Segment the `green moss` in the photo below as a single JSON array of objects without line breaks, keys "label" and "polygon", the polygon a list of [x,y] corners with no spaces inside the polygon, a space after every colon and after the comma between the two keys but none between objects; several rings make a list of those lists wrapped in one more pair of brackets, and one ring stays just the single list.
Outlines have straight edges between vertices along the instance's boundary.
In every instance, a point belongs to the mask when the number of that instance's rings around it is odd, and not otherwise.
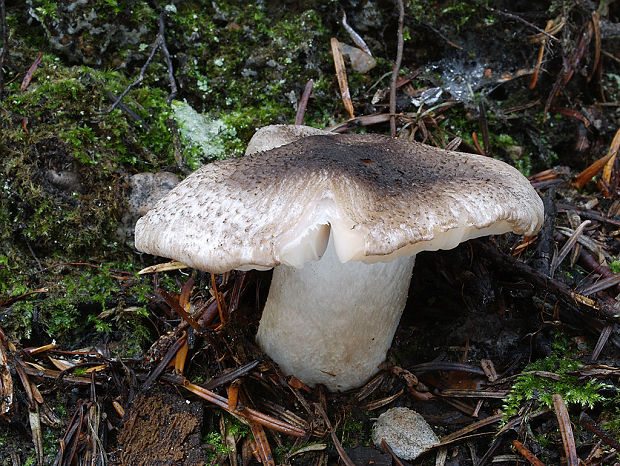
[{"label": "green moss", "polygon": [[514,139],[511,135],[503,133],[499,133],[494,135],[494,139],[496,144],[503,146],[512,146],[517,145],[516,141]]},{"label": "green moss", "polygon": [[535,442],[543,448],[545,449],[550,447],[552,444],[552,440],[547,432],[544,434],[540,434],[535,437]]},{"label": "green moss", "polygon": [[202,442],[207,445],[214,447],[206,450],[207,459],[211,462],[215,460],[217,456],[224,455],[228,453],[229,449],[224,442],[222,435],[218,432],[213,431],[208,433],[203,437]]},{"label": "green moss", "polygon": [[445,112],[447,119],[443,126],[451,132],[462,139],[463,141],[472,146],[474,145],[472,134],[474,131],[478,131],[477,127],[477,123],[467,119],[462,108],[452,108]]},{"label": "green moss", "polygon": [[[121,208],[123,173],[153,169],[174,164],[172,138],[166,126],[170,110],[165,101],[167,93],[159,89],[133,89],[123,101],[141,120],[137,122],[118,109],[105,116],[101,112],[111,105],[104,91],[119,95],[131,82],[120,73],[101,71],[86,67],[65,67],[55,56],[46,54],[27,91],[21,91],[17,80],[8,85],[4,111],[0,113],[0,150],[3,154],[0,163],[0,236],[3,245],[14,247],[10,252],[0,245],[0,254],[31,256],[30,246],[38,257],[81,258],[92,257],[94,250],[109,257],[124,249],[114,239]],[[53,181],[59,172],[68,173],[74,181],[64,186]],[[26,248],[23,254],[17,248]]]},{"label": "green moss", "polygon": [[[602,426],[605,430],[609,431],[616,439],[620,441],[620,408],[616,408],[612,419],[603,423]],[[620,403],[620,400],[617,401]]]},{"label": "green moss", "polygon": [[[452,0],[438,3],[432,0],[412,0],[410,6],[413,17],[420,21],[430,23],[437,26],[442,25],[452,28],[454,32],[458,32],[467,23],[473,20],[480,20],[486,25],[490,25],[494,24],[496,20],[494,16],[489,14],[488,11],[473,3],[467,2],[460,0]],[[482,2],[487,4],[488,2]]]},{"label": "green moss", "polygon": [[145,296],[153,291],[150,281],[120,272],[134,272],[133,266],[126,263],[109,264],[96,268],[80,265],[55,267],[45,272],[24,270],[11,267],[11,261],[0,257],[7,265],[0,266],[0,278],[2,282],[0,301],[21,295],[28,291],[46,288],[46,292],[32,294],[22,297],[7,305],[0,316],[0,324],[8,334],[17,339],[30,337],[35,327],[42,330],[61,344],[79,339],[83,332],[94,330],[99,333],[109,335],[118,342],[116,348],[118,355],[139,356],[152,337],[148,323],[148,313],[144,304]]},{"label": "green moss", "polygon": [[344,446],[350,447],[355,446],[360,444],[359,441],[363,434],[363,422],[347,418],[342,425],[341,430],[341,441]]},{"label": "green moss", "polygon": [[452,2],[449,6],[445,7],[441,10],[442,15],[446,15],[452,17],[455,23],[457,31],[470,20],[477,12],[477,8],[475,4],[470,3],[457,0]]},{"label": "green moss", "polygon": [[60,391],[56,391],[56,400],[55,411],[61,419],[65,419],[67,417],[67,413],[66,400],[63,399],[65,395],[64,391]]},{"label": "green moss", "polygon": [[[351,413],[345,418],[339,430],[340,439],[344,447],[366,446],[372,445],[370,426],[369,424],[365,423]],[[368,420],[369,416],[363,416]]]},{"label": "green moss", "polygon": [[[106,90],[117,96],[130,84],[129,80],[116,72],[105,72],[86,67],[62,67],[55,56],[44,55],[42,72],[49,74],[40,83],[36,79],[27,92],[20,92],[15,82],[9,86],[8,109],[15,115],[23,115],[28,118],[30,141],[60,134],[60,140],[70,147],[78,161],[84,164],[102,163],[105,169],[110,170],[128,164],[164,164],[173,162],[171,138],[165,125],[170,111],[165,101],[167,96],[162,90],[155,88],[148,90],[134,89],[124,98],[123,103],[133,110],[143,121],[135,123],[118,109],[102,117],[101,112],[112,104],[105,94]],[[15,128],[5,115],[3,126],[15,130],[7,135],[11,139],[24,142],[24,133],[21,127]]]},{"label": "green moss", "polygon": [[[522,406],[527,403],[531,403],[538,409],[553,407],[553,394],[560,394],[567,405],[576,404],[582,407],[592,408],[595,404],[605,400],[605,397],[598,392],[608,386],[593,379],[582,381],[575,375],[567,374],[567,372],[577,370],[581,364],[576,359],[575,351],[571,348],[567,339],[559,333],[554,343],[552,355],[528,365],[512,386],[510,394],[504,400],[504,413],[506,419],[518,414]],[[533,374],[536,371],[551,372],[560,376],[557,380]]]},{"label": "green moss", "polygon": [[242,438],[250,434],[250,430],[248,426],[242,423],[236,418],[230,415],[226,414],[225,417],[226,428],[227,432],[234,436],[236,438]]},{"label": "green moss", "polygon": [[528,177],[531,175],[532,169],[531,157],[527,154],[522,158],[518,159],[513,162],[514,166],[526,177]]},{"label": "green moss", "polygon": [[[312,8],[300,13],[287,13],[279,9],[274,12],[259,4],[217,1],[212,3],[211,8],[198,8],[190,3],[179,5],[176,14],[170,18],[173,24],[170,32],[181,40],[191,36],[195,48],[183,71],[193,82],[189,85],[198,91],[201,103],[189,102],[197,111],[223,121],[235,130],[238,140],[225,144],[226,148],[233,151],[231,155],[238,155],[257,127],[272,123],[291,123],[295,115],[295,103],[307,79],[321,80],[322,70],[306,68],[307,62],[332,64],[329,54],[329,36],[317,13]],[[325,101],[323,93],[315,92],[318,101]],[[321,113],[314,116],[314,122],[318,124],[317,118]]]},{"label": "green moss", "polygon": [[[13,339],[27,338],[41,332],[57,339],[61,344],[77,340],[83,331],[109,335],[120,341],[118,348],[120,354],[138,355],[151,336],[146,322],[145,295],[150,285],[146,280],[132,278],[120,281],[113,277],[112,269],[133,270],[125,261],[130,257],[128,247],[116,241],[117,224],[122,212],[125,175],[175,165],[172,138],[167,126],[170,115],[166,89],[160,89],[149,76],[149,89],[137,85],[122,100],[138,119],[119,109],[105,115],[112,102],[106,95],[106,90],[117,97],[133,80],[116,71],[99,70],[84,66],[66,66],[57,56],[45,54],[27,90],[20,90],[20,79],[7,80],[0,119],[0,214],[0,302],[34,290],[47,289],[46,293],[33,293],[5,305],[0,316],[0,324]],[[26,70],[37,53],[16,34],[13,45],[21,54],[13,56],[12,66]],[[56,266],[68,262],[86,262],[104,266],[100,269],[84,266]],[[64,184],[57,181],[60,172],[71,181]]]}]

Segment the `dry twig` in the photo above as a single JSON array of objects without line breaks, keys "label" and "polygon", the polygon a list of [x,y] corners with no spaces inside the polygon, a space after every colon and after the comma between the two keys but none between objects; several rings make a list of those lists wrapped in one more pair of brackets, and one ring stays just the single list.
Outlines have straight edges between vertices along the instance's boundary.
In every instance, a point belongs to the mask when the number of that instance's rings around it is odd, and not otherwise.
[{"label": "dry twig", "polygon": [[390,91],[390,129],[392,138],[396,136],[396,125],[395,121],[396,113],[396,85],[399,71],[401,66],[404,40],[403,37],[404,9],[403,0],[397,0],[399,9],[397,45],[397,51],[396,60],[393,67]]},{"label": "dry twig", "polygon": [[200,326],[195,320],[184,308],[175,297],[174,297],[161,288],[157,288],[157,292],[173,310],[188,324],[195,330],[200,331]]},{"label": "dry twig", "polygon": [[344,449],[341,443],[336,434],[336,430],[332,425],[330,420],[320,403],[315,403],[315,408],[319,414],[323,419],[328,428],[333,443],[343,463],[347,466],[356,466]]},{"label": "dry twig", "polygon": [[475,0],[475,3],[494,13],[501,15],[520,22],[531,28],[535,30],[540,34],[545,36],[549,39],[554,40],[558,40],[548,32],[542,29],[521,17],[515,14],[502,10],[491,7],[478,0]]},{"label": "dry twig", "polygon": [[306,110],[309,98],[312,91],[314,82],[311,78],[306,84],[298,105],[295,121],[295,125],[302,125]]},{"label": "dry twig", "polygon": [[258,453],[261,459],[261,463],[265,465],[271,466],[275,466],[275,462],[272,455],[271,449],[268,442],[264,428],[258,423],[250,422],[250,428],[255,440]]},{"label": "dry twig", "polygon": [[24,77],[20,86],[20,91],[26,91],[30,84],[35,71],[37,70],[42,61],[43,56],[43,52],[38,52],[38,55],[26,73]]},{"label": "dry twig", "polygon": [[171,92],[167,99],[168,105],[177,94],[177,88],[173,70],[173,65],[165,41],[164,32],[165,34],[164,12],[159,17],[159,30],[156,38],[151,47],[151,51],[146,61],[140,70],[138,78],[133,82],[122,92],[114,103],[103,113],[102,118],[110,113],[116,108],[131,89],[143,81],[145,73],[153,58],[157,50],[161,47],[168,69],[168,77],[170,82]]},{"label": "dry twig", "polygon": [[[249,420],[286,434],[297,437],[304,437],[307,433],[300,428],[261,413],[250,408],[246,408],[241,412],[233,413]],[[188,380],[181,376],[173,376],[167,375],[166,379],[182,386],[193,393],[225,410],[229,412],[229,404],[228,399],[208,390],[203,387],[190,383]]]},{"label": "dry twig", "polygon": [[555,272],[557,268],[576,244],[580,235],[582,234],[585,227],[591,223],[590,220],[585,220],[576,228],[574,232],[569,239],[563,246],[557,256],[554,256],[551,263],[549,271],[549,276],[553,277]]},{"label": "dry twig", "polygon": [[2,99],[2,95],[4,82],[4,78],[3,69],[6,58],[8,55],[8,32],[6,20],[6,11],[5,0],[0,0],[0,33],[2,41],[2,48],[0,54],[0,102]]},{"label": "dry twig", "polygon": [[[545,47],[546,43],[546,37],[543,36],[541,39],[541,44],[537,60],[531,80],[529,87],[530,91],[534,89],[536,85],[544,56]],[[546,25],[545,30],[546,33],[550,33],[549,32],[553,26],[554,22],[553,20],[549,20]]]}]

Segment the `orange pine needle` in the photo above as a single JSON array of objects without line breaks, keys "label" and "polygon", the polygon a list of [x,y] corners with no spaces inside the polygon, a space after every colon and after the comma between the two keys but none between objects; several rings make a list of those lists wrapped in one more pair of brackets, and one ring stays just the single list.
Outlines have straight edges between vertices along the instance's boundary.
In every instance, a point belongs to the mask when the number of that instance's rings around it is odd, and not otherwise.
[{"label": "orange pine needle", "polygon": [[[534,71],[529,87],[530,91],[534,89],[536,85],[544,56],[546,36],[542,36],[541,40],[541,44],[537,60]],[[553,20],[549,20],[546,25],[545,32],[549,32],[553,26],[554,22]]]},{"label": "orange pine needle", "polygon": [[616,156],[620,147],[620,128],[616,133],[613,139],[608,152],[607,155],[596,161],[576,176],[574,183],[576,187],[580,189],[605,167],[605,166],[610,160]]}]

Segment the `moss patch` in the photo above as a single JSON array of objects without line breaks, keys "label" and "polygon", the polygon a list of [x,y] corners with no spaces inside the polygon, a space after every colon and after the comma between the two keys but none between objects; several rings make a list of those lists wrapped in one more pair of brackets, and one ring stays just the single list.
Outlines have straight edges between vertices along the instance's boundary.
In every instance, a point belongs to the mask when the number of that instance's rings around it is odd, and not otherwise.
[{"label": "moss patch", "polygon": [[[594,379],[590,379],[585,382],[580,381],[577,375],[568,374],[568,372],[577,370],[581,364],[576,359],[575,350],[571,348],[568,340],[562,334],[557,334],[553,347],[553,354],[528,365],[517,378],[508,397],[504,399],[504,411],[506,418],[516,415],[526,403],[533,403],[537,409],[546,408],[553,408],[553,394],[560,394],[568,405],[576,404],[584,408],[592,408],[595,404],[605,400],[604,396],[598,392],[608,385],[598,382]],[[558,377],[547,377],[541,376],[541,372],[555,373]]]}]

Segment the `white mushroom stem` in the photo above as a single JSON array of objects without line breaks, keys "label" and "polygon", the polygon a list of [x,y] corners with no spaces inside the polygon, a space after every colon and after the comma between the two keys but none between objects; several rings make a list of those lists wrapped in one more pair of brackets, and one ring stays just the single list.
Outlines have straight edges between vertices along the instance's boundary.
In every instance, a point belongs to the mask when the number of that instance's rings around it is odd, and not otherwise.
[{"label": "white mushroom stem", "polygon": [[362,385],[378,370],[378,365],[383,362],[390,346],[406,302],[415,256],[405,256],[386,263],[365,264],[361,262],[341,263],[336,254],[331,236],[322,260],[306,263],[302,269],[282,265],[275,268],[269,293],[257,335],[257,341],[263,349],[280,367],[285,374],[292,374],[311,386],[320,382],[331,390],[345,390]]}]

